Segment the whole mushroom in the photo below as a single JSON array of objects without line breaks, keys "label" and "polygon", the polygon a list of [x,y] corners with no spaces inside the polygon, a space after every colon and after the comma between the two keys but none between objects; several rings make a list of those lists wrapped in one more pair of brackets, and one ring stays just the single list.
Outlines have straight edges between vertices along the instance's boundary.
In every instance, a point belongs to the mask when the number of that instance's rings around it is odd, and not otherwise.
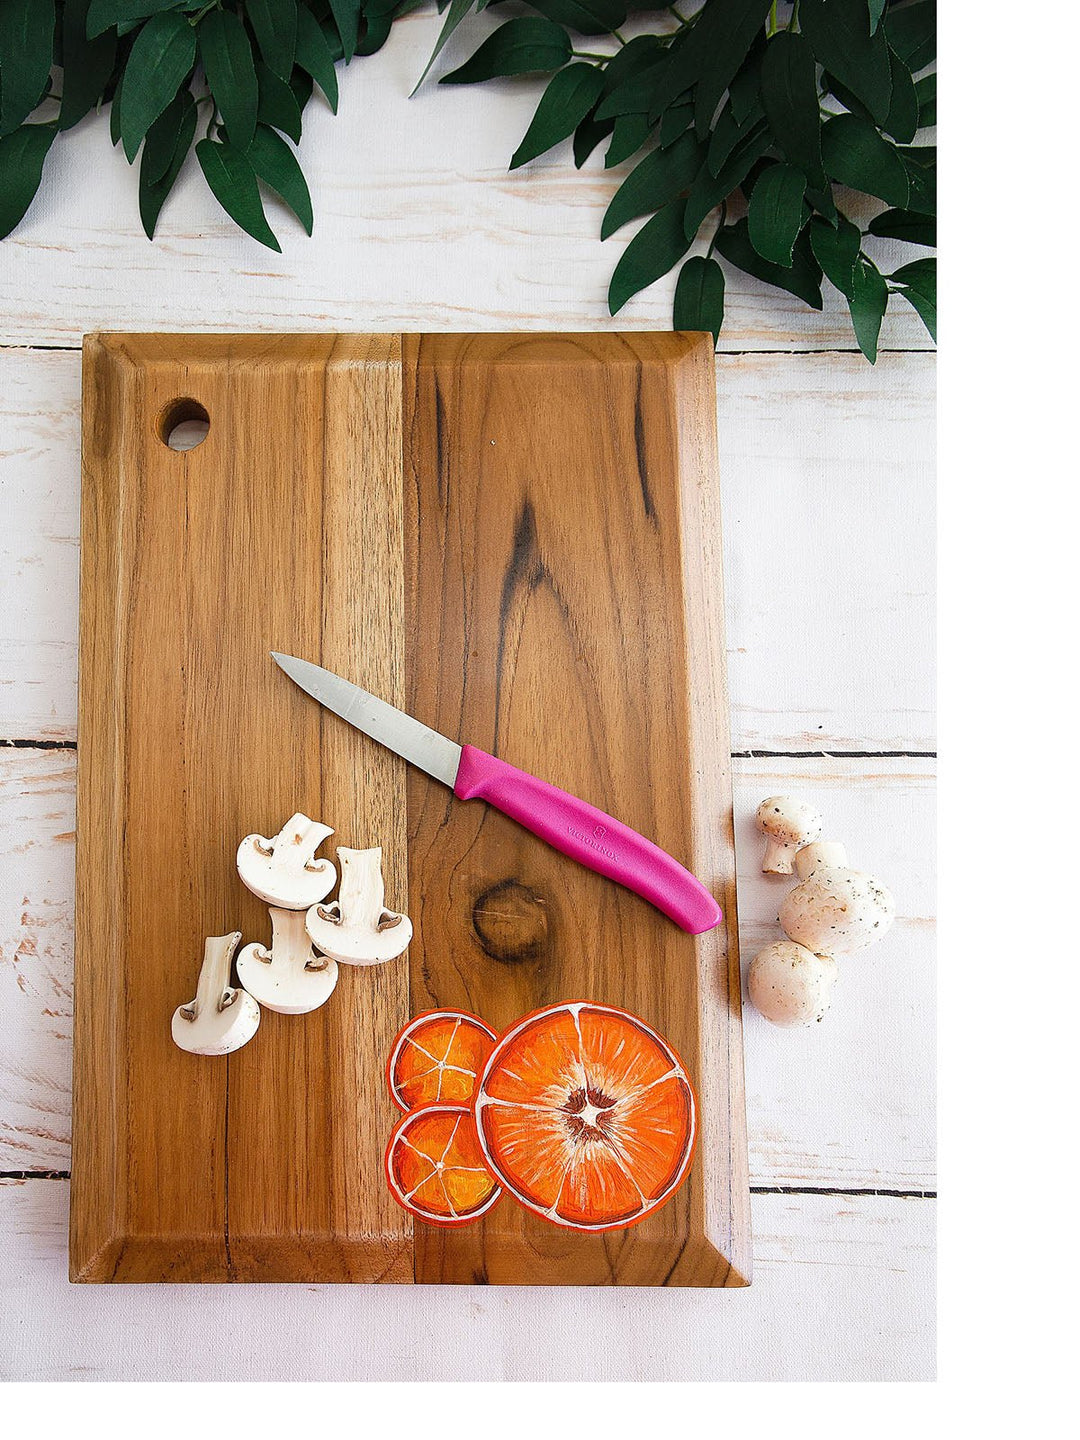
[{"label": "whole mushroom", "polygon": [[762,867],[763,873],[792,874],[794,856],[800,848],[817,839],[821,832],[822,818],[812,806],[797,797],[779,795],[767,798],[759,806],[756,813],[756,822],[766,841]]},{"label": "whole mushroom", "polygon": [[780,1027],[804,1026],[820,1021],[828,1009],[837,973],[837,962],[830,957],[816,954],[799,944],[789,941],[777,941],[756,954],[749,967],[747,979],[750,1000],[765,1019]]},{"label": "whole mushroom", "polygon": [[831,956],[853,953],[884,936],[894,919],[895,903],[890,891],[873,876],[848,868],[843,847],[831,841],[807,847],[809,855],[797,857],[795,865],[802,881],[784,898],[779,911],[779,923],[788,937],[818,955]]}]

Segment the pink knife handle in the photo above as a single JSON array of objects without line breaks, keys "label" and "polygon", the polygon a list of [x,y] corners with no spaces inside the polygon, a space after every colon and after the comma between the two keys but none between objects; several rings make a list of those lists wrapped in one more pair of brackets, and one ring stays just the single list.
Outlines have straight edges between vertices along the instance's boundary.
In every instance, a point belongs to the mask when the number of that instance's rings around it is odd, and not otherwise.
[{"label": "pink knife handle", "polygon": [[467,743],[463,747],[453,792],[461,800],[481,798],[572,859],[640,894],[691,935],[714,929],[722,917],[721,909],[706,887],[673,858],[648,839],[593,806]]}]

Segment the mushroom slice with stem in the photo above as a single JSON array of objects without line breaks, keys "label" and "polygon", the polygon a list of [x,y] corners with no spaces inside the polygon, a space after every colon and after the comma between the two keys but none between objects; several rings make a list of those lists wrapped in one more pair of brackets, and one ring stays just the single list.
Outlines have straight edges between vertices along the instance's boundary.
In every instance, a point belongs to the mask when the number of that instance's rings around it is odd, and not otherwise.
[{"label": "mushroom slice with stem", "polygon": [[821,1020],[828,1009],[837,973],[837,962],[830,957],[815,954],[801,945],[791,941],[777,941],[758,953],[750,963],[747,978],[748,993],[753,1004],[765,1019],[778,1026],[789,1027],[808,1025]]},{"label": "mushroom slice with stem", "polygon": [[759,806],[756,813],[756,823],[765,837],[766,845],[762,865],[763,873],[791,874],[793,866],[793,860],[798,849],[817,839],[821,832],[822,818],[814,808],[800,798],[780,795],[767,798]]},{"label": "mushroom slice with stem", "polygon": [[260,1021],[260,1011],[256,1000],[244,990],[230,985],[233,954],[241,938],[240,931],[206,939],[195,999],[190,1004],[178,1006],[172,1017],[172,1038],[178,1047],[191,1053],[210,1056],[227,1054],[240,1048],[254,1036]]},{"label": "mushroom slice with stem", "polygon": [[328,905],[315,904],[307,911],[306,926],[308,935],[317,948],[341,963],[367,965],[381,963],[399,956],[407,947],[412,937],[412,925],[407,916],[387,909],[384,903],[384,885],[381,867],[382,847],[359,850],[339,847],[337,851],[341,872],[339,899]]},{"label": "mushroom slice with stem", "polygon": [[883,937],[894,919],[895,903],[891,892],[875,877],[847,867],[844,848],[832,842],[820,842],[807,848],[796,858],[796,866],[802,882],[786,895],[779,910],[779,923],[789,938],[819,955],[836,955],[852,953]]},{"label": "mushroom slice with stem", "polygon": [[237,960],[237,973],[246,990],[266,1009],[283,1014],[303,1014],[320,1007],[329,998],[337,983],[338,968],[334,960],[316,954],[306,933],[304,913],[271,907],[272,942],[269,949],[255,942],[244,947]]},{"label": "mushroom slice with stem", "polygon": [[335,867],[328,858],[315,859],[315,853],[321,843],[333,833],[332,828],[310,819],[301,813],[295,813],[275,837],[269,839],[257,834],[247,836],[240,843],[237,853],[237,866],[241,879],[248,889],[269,905],[292,910],[304,910],[330,893],[337,879]]}]

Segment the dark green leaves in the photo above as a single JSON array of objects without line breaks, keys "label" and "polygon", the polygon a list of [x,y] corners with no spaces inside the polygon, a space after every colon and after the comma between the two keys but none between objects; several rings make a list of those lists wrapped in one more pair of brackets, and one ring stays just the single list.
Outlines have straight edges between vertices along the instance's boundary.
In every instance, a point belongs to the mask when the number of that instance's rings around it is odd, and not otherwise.
[{"label": "dark green leaves", "polygon": [[295,62],[319,86],[335,114],[338,103],[338,87],[333,56],[323,30],[310,10],[302,6],[298,12]]},{"label": "dark green leaves", "polygon": [[803,200],[806,183],[805,177],[800,170],[788,164],[776,163],[768,166],[761,174],[753,188],[748,209],[748,232],[754,248],[763,259],[782,266],[791,265],[794,245],[805,218]]},{"label": "dark green leaves", "polygon": [[281,131],[298,143],[301,137],[302,117],[300,105],[291,86],[270,70],[261,61],[257,61],[255,67],[259,91],[259,99],[257,115],[258,122],[270,125]]},{"label": "dark green leaves", "polygon": [[148,131],[141,158],[139,184],[139,201],[140,215],[147,238],[153,239],[159,214],[189,153],[196,127],[197,111],[191,91],[183,90]]},{"label": "dark green leaves", "polygon": [[712,243],[722,257],[746,273],[795,295],[816,310],[823,308],[820,290],[821,270],[811,251],[806,231],[801,234],[794,248],[793,262],[790,267],[775,265],[766,261],[758,254],[749,238],[746,218],[733,225],[721,225]]},{"label": "dark green leaves", "polygon": [[665,205],[690,186],[702,165],[704,154],[694,135],[687,133],[667,149],[650,152],[635,168],[622,184],[610,203],[601,225],[601,238],[606,239],[624,224],[641,215]]},{"label": "dark green leaves", "polygon": [[611,33],[625,23],[628,9],[622,0],[529,0],[530,6],[544,16],[584,35],[601,35]]},{"label": "dark green leaves", "polygon": [[476,4],[478,0],[450,0],[445,19],[436,44],[412,93],[413,95],[420,87],[438,56],[460,23]]},{"label": "dark green leaves", "polygon": [[633,238],[617,264],[610,283],[608,297],[610,314],[615,315],[632,296],[667,273],[685,253],[690,243],[685,237],[683,215],[686,202],[680,199],[671,202],[650,219]]},{"label": "dark green leaves", "polygon": [[354,53],[358,38],[362,6],[362,0],[329,0],[330,8],[346,64]]},{"label": "dark green leaves", "polygon": [[120,104],[120,133],[128,160],[132,162],[151,124],[161,115],[189,74],[195,62],[196,40],[194,29],[182,15],[167,11],[150,18],[136,36],[124,73]]},{"label": "dark green leaves", "polygon": [[60,130],[67,130],[79,122],[100,101],[113,70],[117,46],[116,34],[111,31],[91,39],[87,38],[87,18],[90,0],[68,0],[64,6],[61,42],[61,55],[63,66],[62,98],[59,120]]},{"label": "dark green leaves", "polygon": [[918,0],[918,3],[891,8],[881,27],[888,39],[889,43],[912,73],[918,73],[936,59],[936,0]]},{"label": "dark green leaves", "polygon": [[883,127],[887,133],[901,143],[906,143],[913,139],[919,125],[919,101],[910,73],[894,51],[890,50],[892,89],[889,112]]},{"label": "dark green leaves", "polygon": [[458,84],[473,83],[500,76],[549,71],[561,68],[571,57],[571,44],[568,35],[562,27],[542,16],[516,18],[508,21],[486,39],[472,57],[456,70],[440,78],[442,84]]},{"label": "dark green leaves", "polygon": [[814,56],[803,36],[781,31],[771,39],[766,47],[761,67],[760,94],[771,132],[784,156],[793,165],[798,166],[811,184],[823,188],[825,181],[821,156],[820,119]]},{"label": "dark green leaves", "polygon": [[52,0],[0,0],[0,136],[10,135],[39,104],[48,85],[53,49],[55,6]]},{"label": "dark green leaves", "polygon": [[296,51],[297,23],[297,0],[247,0],[246,13],[251,24],[262,59],[271,72],[285,82],[292,72]]},{"label": "dark green leaves", "polygon": [[573,64],[557,72],[549,83],[526,133],[511,160],[511,169],[524,164],[569,137],[594,106],[603,89],[603,75],[599,69],[586,64]]},{"label": "dark green leaves", "polygon": [[820,64],[859,99],[878,123],[883,125],[889,113],[892,85],[890,58],[884,30],[880,25],[871,36],[866,0],[801,0],[799,14],[800,27]]},{"label": "dark green leaves", "polygon": [[878,340],[881,324],[888,302],[888,288],[884,279],[873,263],[861,257],[854,266],[852,292],[849,298],[849,309],[857,340],[862,352],[872,364],[876,361]]},{"label": "dark green leaves", "polygon": [[854,269],[859,256],[862,237],[858,227],[842,216],[838,216],[838,222],[835,227],[824,219],[816,216],[811,219],[809,231],[812,252],[825,275],[844,296],[850,299],[854,290]]},{"label": "dark green leaves", "polygon": [[231,144],[204,139],[196,146],[196,154],[209,187],[224,209],[237,224],[255,239],[277,252],[281,248],[266,219],[255,170],[247,157]]},{"label": "dark green leaves", "polygon": [[0,238],[6,237],[22,219],[30,205],[39,186],[45,157],[57,133],[53,125],[23,125],[0,140]]},{"label": "dark green leaves", "polygon": [[936,221],[934,217],[908,210],[892,209],[873,218],[868,225],[869,233],[879,237],[893,238],[927,246],[936,246]]},{"label": "dark green leaves", "polygon": [[745,60],[770,8],[769,0],[708,0],[694,29],[701,31],[697,45],[701,55],[701,72],[697,82],[695,101],[696,122],[699,134],[703,138],[723,97]]},{"label": "dark green leaves", "polygon": [[178,8],[185,0],[90,0],[86,21],[86,35],[93,38],[110,28],[119,27],[122,32],[131,28],[134,24],[160,12]]},{"label": "dark green leaves", "polygon": [[675,330],[698,331],[710,331],[716,344],[723,320],[725,284],[723,271],[718,263],[706,257],[689,258],[682,266],[676,287],[674,301],[673,323]]},{"label": "dark green leaves", "polygon": [[259,94],[251,46],[245,28],[235,13],[219,9],[210,11],[198,25],[198,46],[210,90],[232,143],[242,150],[247,148],[255,132]]},{"label": "dark green leaves", "polygon": [[931,336],[936,341],[937,314],[936,307],[936,259],[928,258],[913,262],[900,268],[889,277],[890,281],[899,288],[898,292],[915,308]]},{"label": "dark green leaves", "polygon": [[823,165],[830,178],[848,187],[877,197],[894,206],[904,208],[908,205],[910,190],[908,171],[902,154],[884,139],[870,122],[851,114],[843,114],[830,119],[822,129]]},{"label": "dark green leaves", "polygon": [[276,132],[265,126],[259,126],[246,153],[258,178],[275,191],[296,215],[310,236],[313,228],[313,212],[309,190],[294,152]]}]

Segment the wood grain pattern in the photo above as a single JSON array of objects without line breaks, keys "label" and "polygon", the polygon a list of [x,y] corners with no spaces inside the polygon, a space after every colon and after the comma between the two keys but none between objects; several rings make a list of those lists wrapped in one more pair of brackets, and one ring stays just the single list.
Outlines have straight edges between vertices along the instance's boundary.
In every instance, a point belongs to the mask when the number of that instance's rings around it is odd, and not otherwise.
[{"label": "wood grain pattern", "polygon": [[[445,793],[420,775],[410,774],[410,890],[418,933],[409,953],[413,1008],[464,1007],[500,1030],[540,1006],[574,998],[619,1005],[641,1015],[676,1046],[701,1090],[707,1129],[688,1183],[670,1203],[628,1231],[602,1237],[559,1230],[505,1201],[468,1229],[416,1231],[417,1280],[585,1284],[744,1284],[750,1278],[730,783],[723,676],[704,660],[722,652],[719,534],[709,495],[716,491],[711,349],[703,336],[407,336],[404,355],[409,708],[439,729],[459,735],[611,812],[685,861],[722,899],[729,927],[694,940],[634,896],[544,847],[500,813],[480,805],[447,806]],[[706,1171],[718,1177],[706,1209]]]},{"label": "wood grain pattern", "polygon": [[[722,641],[710,346],[705,338],[669,336],[406,338],[403,365],[398,337],[99,337],[87,343],[83,646],[80,728],[76,1047],[72,1275],[85,1279],[290,1279],[685,1285],[746,1284],[749,1257],[728,737],[722,679],[706,661]],[[470,1232],[416,1231],[385,1190],[379,1164],[391,1117],[380,1077],[392,1034],[411,1011],[464,1003],[500,1028],[539,1004],[573,997],[624,1005],[654,1023],[684,1055],[705,1105],[704,1136],[688,1183],[669,1204],[632,1230],[602,1237],[565,1233],[506,1203]],[[257,1039],[222,1065],[177,1053],[157,1018],[186,998],[203,933],[263,934],[267,917],[224,859],[250,827],[269,833],[296,807],[325,820],[354,843],[383,843],[390,897],[405,889],[405,767],[281,682],[266,656],[271,647],[319,659],[423,716],[613,811],[694,867],[726,905],[728,928],[694,940],[634,896],[563,859],[485,806],[455,806],[423,775],[409,777],[408,904],[418,929],[409,964],[347,973],[333,1003],[303,1019],[265,1014]],[[186,395],[211,414],[208,440],[182,457],[163,444],[163,416]]]},{"label": "wood grain pattern", "polygon": [[[409,1279],[408,1218],[381,1193],[381,1149],[393,1107],[372,1077],[408,1007],[401,967],[344,976],[336,1002],[301,1020],[265,1012],[256,1042],[221,1064],[186,1055],[170,1044],[167,1016],[189,996],[203,936],[237,928],[254,937],[266,932],[266,908],[242,887],[231,861],[238,839],[252,829],[271,834],[297,808],[332,824],[342,843],[362,843],[374,832],[384,846],[388,895],[404,894],[404,789],[402,765],[373,746],[359,752],[343,723],[322,713],[275,670],[269,648],[310,655],[393,689],[400,684],[401,546],[386,524],[387,510],[399,509],[399,407],[392,402],[399,365],[396,338],[277,337],[213,338],[98,336],[86,345],[76,952],[76,999],[71,1270],[77,1279]],[[161,442],[161,418],[178,398],[194,396],[210,414],[211,432],[199,448],[180,455]]]}]

